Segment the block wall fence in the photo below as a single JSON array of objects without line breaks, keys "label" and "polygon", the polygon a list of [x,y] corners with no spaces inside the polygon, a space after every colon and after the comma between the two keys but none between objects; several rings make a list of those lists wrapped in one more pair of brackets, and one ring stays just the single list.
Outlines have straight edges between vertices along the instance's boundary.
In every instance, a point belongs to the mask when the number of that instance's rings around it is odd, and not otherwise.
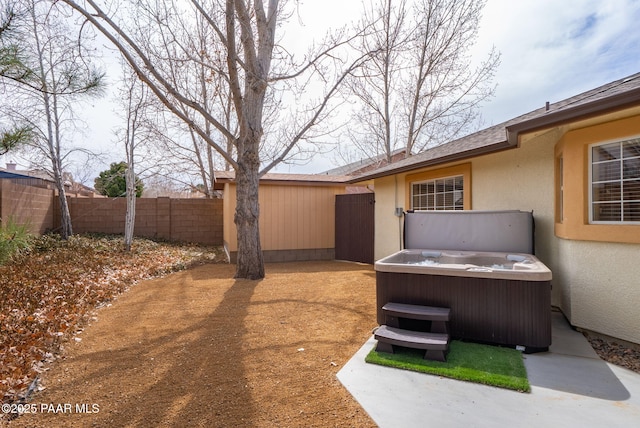
[{"label": "block wall fence", "polygon": [[[175,241],[199,243],[209,245],[223,245],[223,199],[173,199],[161,197],[159,198],[138,198],[136,202],[136,219],[133,233],[137,236]],[[11,218],[19,224],[28,224],[31,233],[42,234],[49,230],[54,230],[60,226],[59,202],[54,190],[22,185],[5,180],[0,180],[0,220],[5,221]],[[93,233],[124,234],[126,202],[125,198],[77,197],[72,195],[67,197],[74,233]]]},{"label": "block wall fence", "polygon": [[[200,243],[210,245],[222,245],[223,239],[223,225],[222,221],[223,203],[222,199],[172,199],[165,197],[157,198],[137,198],[136,203],[136,214],[134,232],[136,236],[175,241]],[[69,208],[75,233],[87,233],[92,232],[112,234],[123,234],[125,224],[126,198],[69,198]]]},{"label": "block wall fence", "polygon": [[15,223],[28,225],[29,231],[35,234],[42,234],[49,230],[53,229],[55,220],[54,207],[54,191],[49,189],[23,185],[6,180],[0,180],[0,221],[6,222],[12,219]]}]

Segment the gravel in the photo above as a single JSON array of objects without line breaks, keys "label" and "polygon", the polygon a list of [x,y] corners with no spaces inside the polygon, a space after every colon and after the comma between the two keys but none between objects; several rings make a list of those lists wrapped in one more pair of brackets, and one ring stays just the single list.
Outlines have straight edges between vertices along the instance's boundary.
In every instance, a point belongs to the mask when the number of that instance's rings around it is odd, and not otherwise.
[{"label": "gravel", "polygon": [[640,346],[635,346],[630,344],[620,343],[614,339],[598,337],[585,333],[584,334],[598,355],[604,360],[610,363],[626,368],[640,374]]}]

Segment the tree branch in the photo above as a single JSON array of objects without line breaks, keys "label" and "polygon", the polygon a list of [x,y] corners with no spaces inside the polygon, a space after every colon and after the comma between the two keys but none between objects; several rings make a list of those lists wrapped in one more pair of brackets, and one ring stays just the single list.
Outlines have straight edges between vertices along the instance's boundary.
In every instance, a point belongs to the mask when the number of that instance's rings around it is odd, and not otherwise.
[{"label": "tree branch", "polygon": [[[190,126],[206,141],[210,144],[229,162],[235,166],[235,160],[226,154],[215,142],[211,141],[202,128],[176,108],[155,83],[148,76],[137,63],[130,50],[131,49],[144,65],[148,73],[173,97],[180,102],[197,111],[224,135],[233,138],[234,137],[226,128],[197,103],[183,96],[159,74],[150,60],[130,37],[112,20],[106,14],[93,0],[86,0],[96,13],[91,13],[73,0],[58,0],[67,4],[82,15],[96,27],[103,35],[109,39],[120,52],[139,77],[168,109]],[[102,25],[98,19],[104,21],[109,28]],[[115,35],[119,36],[127,45],[125,46]]]}]

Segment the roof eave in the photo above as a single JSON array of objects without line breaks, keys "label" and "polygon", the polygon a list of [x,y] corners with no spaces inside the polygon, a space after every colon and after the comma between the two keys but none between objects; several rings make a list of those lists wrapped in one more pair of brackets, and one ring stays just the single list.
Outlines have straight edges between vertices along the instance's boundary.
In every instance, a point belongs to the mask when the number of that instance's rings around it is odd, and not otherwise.
[{"label": "roof eave", "polygon": [[[259,184],[280,185],[296,185],[319,186],[344,186],[348,178],[347,176],[304,174],[299,175],[293,174],[278,174],[274,177],[266,174],[259,178]],[[234,173],[224,173],[226,174],[216,174],[215,183],[222,186],[227,183],[237,183]]]},{"label": "roof eave", "polygon": [[507,137],[510,144],[514,146],[518,144],[518,138],[520,134],[527,132],[531,132],[553,126],[556,126],[602,114],[619,110],[636,105],[640,104],[640,87],[632,90],[624,92],[573,107],[560,110],[555,112],[551,111],[544,115],[527,120],[522,121],[506,127]]},{"label": "roof eave", "polygon": [[409,164],[375,173],[365,174],[346,182],[351,184],[406,172],[418,169],[470,158],[517,147],[520,134],[535,131],[553,126],[556,126],[606,113],[612,112],[639,105],[640,101],[640,87],[570,108],[565,108],[558,111],[552,110],[545,114],[528,120],[524,120],[505,127],[507,140],[471,150],[457,153],[420,162]]},{"label": "roof eave", "polygon": [[406,165],[376,173],[366,174],[356,177],[346,182],[348,184],[354,184],[383,177],[411,171],[418,169],[434,166],[457,161],[464,160],[478,156],[510,149],[515,147],[510,144],[508,140],[504,140],[493,144],[466,151],[454,153],[453,154]]}]

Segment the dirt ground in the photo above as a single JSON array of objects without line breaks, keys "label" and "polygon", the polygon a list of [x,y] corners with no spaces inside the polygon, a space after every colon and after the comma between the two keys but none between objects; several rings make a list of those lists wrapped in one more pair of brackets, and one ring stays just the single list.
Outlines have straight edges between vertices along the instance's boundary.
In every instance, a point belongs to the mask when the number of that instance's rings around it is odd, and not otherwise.
[{"label": "dirt ground", "polygon": [[9,427],[138,427],[167,426],[194,427],[371,427],[376,426],[336,378],[336,373],[367,340],[375,326],[375,276],[372,266],[338,262],[305,262],[267,265],[267,278],[261,281],[233,280],[234,265],[208,264],[162,278],[141,282],[108,306],[98,310],[91,324],[65,347],[66,358],[55,362],[40,378],[45,389],[32,395],[28,403],[34,413],[24,415],[9,423]]}]

